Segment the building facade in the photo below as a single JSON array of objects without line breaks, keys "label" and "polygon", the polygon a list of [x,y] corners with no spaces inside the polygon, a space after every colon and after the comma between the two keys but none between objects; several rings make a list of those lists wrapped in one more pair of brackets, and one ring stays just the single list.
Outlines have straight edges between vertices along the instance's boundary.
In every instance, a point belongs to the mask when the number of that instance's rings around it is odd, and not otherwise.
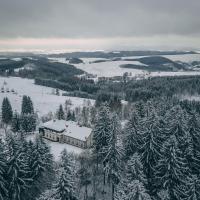
[{"label": "building facade", "polygon": [[89,148],[92,146],[92,136],[91,129],[89,128],[80,126],[76,124],[76,122],[61,120],[52,120],[50,121],[45,123],[39,128],[39,132],[43,137],[44,138],[50,140],[54,142],[64,143],[77,147],[84,149]]}]

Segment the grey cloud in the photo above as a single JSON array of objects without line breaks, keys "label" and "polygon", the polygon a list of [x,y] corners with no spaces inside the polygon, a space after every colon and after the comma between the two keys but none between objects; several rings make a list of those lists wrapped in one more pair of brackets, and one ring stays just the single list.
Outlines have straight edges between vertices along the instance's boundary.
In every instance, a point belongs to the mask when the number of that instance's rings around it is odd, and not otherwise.
[{"label": "grey cloud", "polygon": [[195,35],[195,36],[200,35],[200,11],[199,13],[200,4],[200,0],[0,0],[0,38],[25,37],[47,38],[48,37],[88,38],[109,37],[129,37],[142,36],[165,35],[171,34],[188,36]]}]

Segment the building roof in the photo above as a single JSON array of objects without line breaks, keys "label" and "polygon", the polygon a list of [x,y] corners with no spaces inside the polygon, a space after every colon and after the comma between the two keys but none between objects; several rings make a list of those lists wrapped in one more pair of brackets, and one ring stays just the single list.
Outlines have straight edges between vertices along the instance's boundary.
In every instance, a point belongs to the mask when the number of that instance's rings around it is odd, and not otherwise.
[{"label": "building roof", "polygon": [[66,121],[64,120],[60,120],[54,119],[45,123],[43,123],[42,128],[45,128],[53,130],[57,132],[64,132],[66,130],[67,126],[66,125]]},{"label": "building roof", "polygon": [[42,125],[43,128],[47,128],[53,130],[57,132],[60,132],[65,135],[81,140],[85,141],[87,137],[91,134],[92,129],[87,127],[79,126],[76,122],[72,121],[58,120],[52,120],[48,122],[47,122]]}]

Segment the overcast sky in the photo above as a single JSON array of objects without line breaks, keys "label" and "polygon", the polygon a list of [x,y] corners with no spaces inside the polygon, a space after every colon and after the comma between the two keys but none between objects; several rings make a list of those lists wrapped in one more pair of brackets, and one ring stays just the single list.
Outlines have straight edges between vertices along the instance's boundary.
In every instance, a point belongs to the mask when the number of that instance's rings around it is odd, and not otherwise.
[{"label": "overcast sky", "polygon": [[75,50],[105,50],[164,49],[200,49],[200,0],[0,0],[0,50],[64,50],[68,51]]}]

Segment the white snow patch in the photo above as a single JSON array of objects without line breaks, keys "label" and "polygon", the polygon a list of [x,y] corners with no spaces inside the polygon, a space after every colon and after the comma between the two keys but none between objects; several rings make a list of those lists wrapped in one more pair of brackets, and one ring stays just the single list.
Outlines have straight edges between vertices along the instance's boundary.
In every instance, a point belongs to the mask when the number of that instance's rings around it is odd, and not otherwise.
[{"label": "white snow patch", "polygon": [[11,60],[16,61],[21,61],[23,59],[21,58],[11,58]]},{"label": "white snow patch", "polygon": [[[7,84],[6,88],[10,89],[8,90],[14,89],[15,93],[10,92],[8,93],[1,93],[1,90],[0,93],[0,104],[1,106],[4,97],[8,97],[14,110],[21,111],[21,104],[23,95],[27,95],[30,96],[33,102],[35,110],[36,110],[39,116],[47,115],[50,111],[54,113],[58,108],[60,104],[64,104],[67,99],[70,99],[72,103],[72,108],[78,107],[82,107],[85,99],[83,98],[64,96],[59,96],[52,94],[52,92],[53,88],[37,85],[34,84],[34,80],[32,79],[25,79],[17,77],[0,77],[0,88],[3,86],[4,80]],[[94,100],[90,100],[92,104],[94,104]],[[61,94],[65,91],[60,91]]]},{"label": "white snow patch", "polygon": [[[60,154],[65,148],[68,152],[72,153],[77,154],[77,155],[81,153],[82,153],[83,149],[67,144],[62,144],[57,142],[53,142],[46,139],[43,140],[49,145],[52,155],[53,153],[54,159],[55,161],[59,161],[60,158]],[[27,137],[27,140],[31,140],[34,141],[36,136],[39,133],[36,133]]]},{"label": "white snow patch", "polygon": [[189,63],[193,61],[200,61],[200,54],[185,54],[181,55],[166,55],[162,57],[165,57],[173,61],[178,61],[185,62]]},{"label": "white snow patch", "polygon": [[77,147],[67,144],[63,144],[55,142],[52,142],[48,140],[45,140],[50,147],[51,148],[51,152],[53,155],[55,160],[58,161],[60,158],[60,154],[65,148],[68,152],[76,154],[79,154],[84,150]]}]

